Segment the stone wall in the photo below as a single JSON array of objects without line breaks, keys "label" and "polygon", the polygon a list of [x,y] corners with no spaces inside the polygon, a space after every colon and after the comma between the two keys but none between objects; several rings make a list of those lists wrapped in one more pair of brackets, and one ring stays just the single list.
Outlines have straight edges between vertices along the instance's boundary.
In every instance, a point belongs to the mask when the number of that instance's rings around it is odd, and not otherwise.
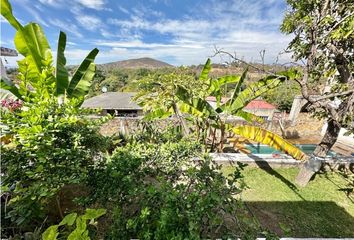
[{"label": "stone wall", "polygon": [[[129,135],[134,133],[135,132],[140,129],[140,131],[144,127],[142,123],[142,117],[116,117],[114,118],[103,125],[100,130],[101,134],[108,136],[118,133],[121,133]],[[178,119],[172,118],[167,118],[169,119],[160,120],[156,120],[154,124],[158,127],[164,128],[165,127],[170,124],[176,124],[177,120]]]},{"label": "stone wall", "polygon": [[[289,121],[285,121],[283,122],[285,133],[289,138],[295,138],[299,137],[299,138],[315,136],[319,136],[321,132],[321,130],[324,124],[324,121],[313,118],[309,113],[299,113],[299,114],[295,122]],[[268,128],[268,129],[277,133],[277,134],[282,135],[282,133],[279,122],[277,121],[273,121]]]},{"label": "stone wall", "polygon": [[[293,127],[290,121],[286,121],[282,124],[284,124],[285,132],[289,138],[303,138],[315,136],[317,137],[320,136],[321,130],[324,124],[323,120],[318,120],[313,118],[307,113],[300,113]],[[111,135],[115,133],[121,132],[127,134],[131,134],[138,129],[142,127],[139,122],[142,118],[116,117],[103,125],[101,129],[101,133],[105,135]],[[260,126],[267,129],[268,129],[282,136],[282,132],[278,121],[272,121],[270,122],[266,122]],[[167,126],[169,122],[170,123],[175,123],[178,121],[173,118],[162,120],[157,121],[156,126],[163,127]],[[231,124],[245,124],[244,122],[240,121],[236,121]]]}]

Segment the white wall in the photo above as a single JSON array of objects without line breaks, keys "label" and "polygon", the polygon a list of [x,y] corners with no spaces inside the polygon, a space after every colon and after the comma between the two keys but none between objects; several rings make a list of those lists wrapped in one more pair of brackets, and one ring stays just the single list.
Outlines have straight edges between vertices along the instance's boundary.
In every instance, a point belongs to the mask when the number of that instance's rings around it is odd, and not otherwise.
[{"label": "white wall", "polygon": [[[344,134],[348,131],[343,128],[341,128],[337,141],[342,142],[346,144],[352,145],[354,148],[354,134],[352,134],[348,136],[344,136]],[[327,129],[327,124],[326,122],[322,128],[321,133],[322,136],[324,136],[325,133]]]}]

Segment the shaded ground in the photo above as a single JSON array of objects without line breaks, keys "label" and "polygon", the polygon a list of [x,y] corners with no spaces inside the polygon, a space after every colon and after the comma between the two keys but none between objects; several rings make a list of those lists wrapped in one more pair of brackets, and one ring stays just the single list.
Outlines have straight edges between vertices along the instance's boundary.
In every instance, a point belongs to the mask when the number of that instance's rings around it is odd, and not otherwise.
[{"label": "shaded ground", "polygon": [[[338,174],[332,173],[319,175],[304,188],[301,188],[295,185],[294,180],[298,172],[298,168],[274,169],[264,169],[247,167],[243,172],[248,189],[242,193],[242,198],[246,203],[249,209],[258,220],[262,226],[271,230],[280,236],[303,237],[354,237],[354,202],[340,189],[346,187],[346,180]],[[227,167],[223,170],[227,173],[231,171],[233,167]]]}]

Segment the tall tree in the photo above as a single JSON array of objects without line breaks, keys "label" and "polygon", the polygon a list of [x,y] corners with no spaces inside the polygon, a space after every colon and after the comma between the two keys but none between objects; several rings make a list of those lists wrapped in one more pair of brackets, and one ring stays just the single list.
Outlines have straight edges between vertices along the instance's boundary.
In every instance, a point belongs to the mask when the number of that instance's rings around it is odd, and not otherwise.
[{"label": "tall tree", "polygon": [[312,157],[303,166],[296,180],[302,186],[306,185],[311,178],[321,167],[322,160],[336,142],[341,128],[347,129],[349,133],[354,131],[354,79],[353,75],[354,55],[354,5],[353,0],[287,0],[289,6],[280,29],[285,33],[295,35],[288,48],[293,54],[294,61],[303,61],[304,63],[302,78],[297,80],[301,87],[301,91],[303,96],[310,104],[312,111],[318,116],[326,119],[328,127],[321,141],[316,148]]}]

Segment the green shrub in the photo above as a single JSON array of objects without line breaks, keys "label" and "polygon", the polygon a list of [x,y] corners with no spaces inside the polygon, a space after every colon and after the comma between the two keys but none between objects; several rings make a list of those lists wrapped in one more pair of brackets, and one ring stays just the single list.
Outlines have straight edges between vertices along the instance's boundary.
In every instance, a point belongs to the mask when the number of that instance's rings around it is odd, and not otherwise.
[{"label": "green shrub", "polygon": [[[65,216],[59,224],[50,226],[43,232],[42,237],[43,240],[51,240],[62,239],[67,238],[67,240],[74,240],[78,239],[85,240],[89,240],[93,238],[90,235],[90,226],[96,226],[97,224],[96,219],[100,217],[106,213],[106,209],[86,209],[85,214],[78,216],[78,213],[72,213]],[[74,223],[76,227],[74,229]]]},{"label": "green shrub", "polygon": [[1,145],[2,160],[0,165],[3,173],[1,186],[7,186],[11,199],[7,205],[6,216],[10,221],[22,226],[40,224],[44,219],[49,200],[66,184],[80,183],[81,179],[86,176],[88,167],[98,163],[102,158],[109,140],[99,134],[99,122],[95,122],[83,116],[83,111],[77,108],[75,100],[68,101],[65,105],[58,105],[56,98],[52,99],[29,104],[25,102],[20,110],[12,111],[2,110],[2,134],[6,139],[6,144]]},{"label": "green shrub", "polygon": [[[85,203],[90,204],[99,204],[108,209],[106,239],[193,239],[234,236],[240,236],[244,233],[249,233],[253,231],[251,224],[246,223],[242,220],[236,220],[236,215],[241,214],[243,220],[248,217],[242,213],[242,204],[235,198],[243,189],[242,178],[239,167],[228,177],[223,176],[219,166],[215,165],[209,158],[203,156],[201,146],[197,143],[184,139],[178,140],[177,137],[175,141],[152,143],[134,141],[123,147],[117,148],[108,162],[91,170],[86,184],[91,188],[90,198]],[[192,161],[197,157],[200,161]]]}]

